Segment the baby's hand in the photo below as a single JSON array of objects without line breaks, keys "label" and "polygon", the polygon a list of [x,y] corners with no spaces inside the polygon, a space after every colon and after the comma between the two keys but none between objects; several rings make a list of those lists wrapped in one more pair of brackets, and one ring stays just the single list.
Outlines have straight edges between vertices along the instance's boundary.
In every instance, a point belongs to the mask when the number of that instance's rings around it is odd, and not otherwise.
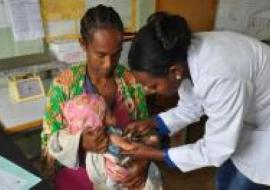
[{"label": "baby's hand", "polygon": [[110,135],[110,142],[113,144],[118,146],[122,149],[127,151],[131,151],[135,149],[136,147],[126,139],[118,135]]},{"label": "baby's hand", "polygon": [[107,177],[108,175],[112,180],[116,182],[120,182],[127,177],[128,173],[127,169],[118,165],[118,159],[112,155],[110,154],[104,154],[106,170]]},{"label": "baby's hand", "polygon": [[130,124],[126,127],[124,132],[125,136],[130,136],[130,137],[138,135],[141,136],[146,134],[150,132],[152,131],[150,130],[155,130],[156,128],[156,124],[154,120],[152,119],[147,119],[149,120],[137,121]]},{"label": "baby's hand", "polygon": [[106,132],[104,127],[100,127],[102,128],[99,128],[94,131],[90,128],[86,128],[82,133],[81,141],[82,147],[85,151],[88,151],[98,153],[105,153],[107,149],[109,141],[109,138]]}]

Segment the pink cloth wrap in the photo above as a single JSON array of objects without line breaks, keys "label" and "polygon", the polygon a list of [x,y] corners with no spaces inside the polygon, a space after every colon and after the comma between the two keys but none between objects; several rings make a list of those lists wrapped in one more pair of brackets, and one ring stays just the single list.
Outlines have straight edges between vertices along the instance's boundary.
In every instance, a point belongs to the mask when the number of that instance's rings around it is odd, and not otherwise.
[{"label": "pink cloth wrap", "polygon": [[89,95],[85,93],[81,95],[77,96],[74,98],[66,102],[62,105],[62,109],[63,115],[67,123],[68,129],[68,130],[71,134],[75,134],[87,127],[91,127],[93,131],[98,128],[102,126],[106,111],[106,104],[102,96],[101,96],[94,94]]},{"label": "pink cloth wrap", "polygon": [[[105,120],[106,114],[106,103],[102,96],[95,94],[89,94],[83,93],[66,102],[61,106],[62,112],[67,124],[67,129],[70,134],[75,134],[83,130],[87,127],[91,127],[93,131],[94,130],[103,125]],[[81,189],[86,189],[93,190],[93,185],[89,179],[87,179],[86,169],[80,167],[79,170],[74,170],[69,168],[65,168],[59,171],[55,179],[55,189],[59,190],[66,189],[74,189],[75,186]],[[113,115],[116,119],[116,125],[120,127],[123,130],[127,124],[128,124],[132,121],[129,116],[127,109],[124,103],[117,92],[115,107],[113,111]],[[126,174],[128,173],[128,170],[119,166],[115,163],[115,158],[109,154],[105,154],[105,158],[106,172],[110,178],[115,179],[115,173],[120,172]]]},{"label": "pink cloth wrap", "polygon": [[[66,102],[62,105],[62,109],[63,115],[67,123],[67,128],[70,134],[75,134],[87,127],[91,127],[93,131],[104,124],[103,122],[105,117],[106,111],[106,104],[102,96],[94,94],[88,94],[84,93],[81,95],[77,96],[70,100]],[[127,172],[127,170],[121,167],[116,164],[115,159],[108,159],[113,157],[112,155],[108,157],[109,155],[105,156],[106,160],[111,160],[106,162],[106,172],[109,177],[114,178],[115,171],[122,172]],[[108,172],[111,168],[114,172]],[[121,106],[118,107],[121,108]]]}]

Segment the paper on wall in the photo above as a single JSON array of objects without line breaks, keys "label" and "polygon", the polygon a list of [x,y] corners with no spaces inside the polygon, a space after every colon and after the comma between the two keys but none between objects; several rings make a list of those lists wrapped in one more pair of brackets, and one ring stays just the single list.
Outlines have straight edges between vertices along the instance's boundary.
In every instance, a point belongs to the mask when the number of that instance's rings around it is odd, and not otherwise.
[{"label": "paper on wall", "polygon": [[85,7],[86,1],[84,0],[41,0],[42,10],[45,28],[46,28],[46,39],[49,43],[50,42],[57,40],[68,39],[78,39],[79,35],[80,25],[79,27],[79,22],[81,18],[85,12],[86,6]]},{"label": "paper on wall", "polygon": [[5,28],[10,26],[8,17],[7,16],[6,10],[4,4],[4,0],[0,0],[0,28]]},{"label": "paper on wall", "polygon": [[248,31],[250,35],[258,37],[260,39],[270,39],[270,9],[265,11],[259,12],[253,15],[251,18],[248,27],[249,25],[249,31]]},{"label": "paper on wall", "polygon": [[14,38],[16,41],[25,40],[32,40],[39,39],[43,37],[44,37],[44,33],[42,23],[40,11],[40,7],[39,0],[4,0],[5,5],[8,15],[9,19],[10,17],[11,27],[13,32]]},{"label": "paper on wall", "polygon": [[270,38],[270,0],[220,0],[217,10],[217,14],[215,24],[215,29],[220,30],[231,30],[247,34],[256,37],[260,39],[265,39]]},{"label": "paper on wall", "polygon": [[76,25],[75,21],[71,20],[67,20],[63,21],[50,21],[46,23],[46,27],[47,35],[51,37],[63,36],[66,35],[71,34],[75,34],[76,32]]},{"label": "paper on wall", "polygon": [[45,21],[45,22],[52,21],[75,20],[80,19],[83,15],[85,11],[85,0],[41,0],[42,10]]}]

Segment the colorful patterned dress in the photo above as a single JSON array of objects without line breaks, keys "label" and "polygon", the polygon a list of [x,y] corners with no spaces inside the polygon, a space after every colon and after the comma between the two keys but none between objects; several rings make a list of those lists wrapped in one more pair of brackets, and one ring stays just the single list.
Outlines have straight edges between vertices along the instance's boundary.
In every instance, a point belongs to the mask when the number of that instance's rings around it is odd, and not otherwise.
[{"label": "colorful patterned dress", "polygon": [[[66,128],[65,124],[66,122],[61,109],[63,107],[64,103],[73,98],[84,93],[85,92],[86,68],[85,64],[81,64],[72,67],[71,69],[65,71],[55,78],[52,84],[48,93],[48,97],[43,123],[43,130],[41,134],[42,144],[42,155],[45,162],[47,174],[44,175],[51,175],[56,172],[60,168],[62,168],[60,164],[54,160],[52,156],[48,153],[48,142],[50,138],[53,134],[57,134],[58,131]],[[115,79],[117,86],[117,99],[115,107],[117,112],[124,116],[127,115],[121,120],[119,120],[118,125],[122,127],[131,121],[147,119],[149,117],[144,94],[141,85],[137,84],[133,76],[124,66],[118,65],[115,71]]]}]

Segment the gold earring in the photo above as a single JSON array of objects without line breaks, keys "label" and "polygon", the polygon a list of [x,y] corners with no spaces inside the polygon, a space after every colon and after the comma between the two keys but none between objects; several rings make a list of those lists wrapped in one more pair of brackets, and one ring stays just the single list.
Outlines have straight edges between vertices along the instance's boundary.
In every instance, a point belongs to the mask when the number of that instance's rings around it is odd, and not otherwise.
[{"label": "gold earring", "polygon": [[183,78],[179,75],[176,75],[176,80],[181,80]]},{"label": "gold earring", "polygon": [[149,91],[149,88],[147,86],[143,86],[143,90],[145,91]]}]

